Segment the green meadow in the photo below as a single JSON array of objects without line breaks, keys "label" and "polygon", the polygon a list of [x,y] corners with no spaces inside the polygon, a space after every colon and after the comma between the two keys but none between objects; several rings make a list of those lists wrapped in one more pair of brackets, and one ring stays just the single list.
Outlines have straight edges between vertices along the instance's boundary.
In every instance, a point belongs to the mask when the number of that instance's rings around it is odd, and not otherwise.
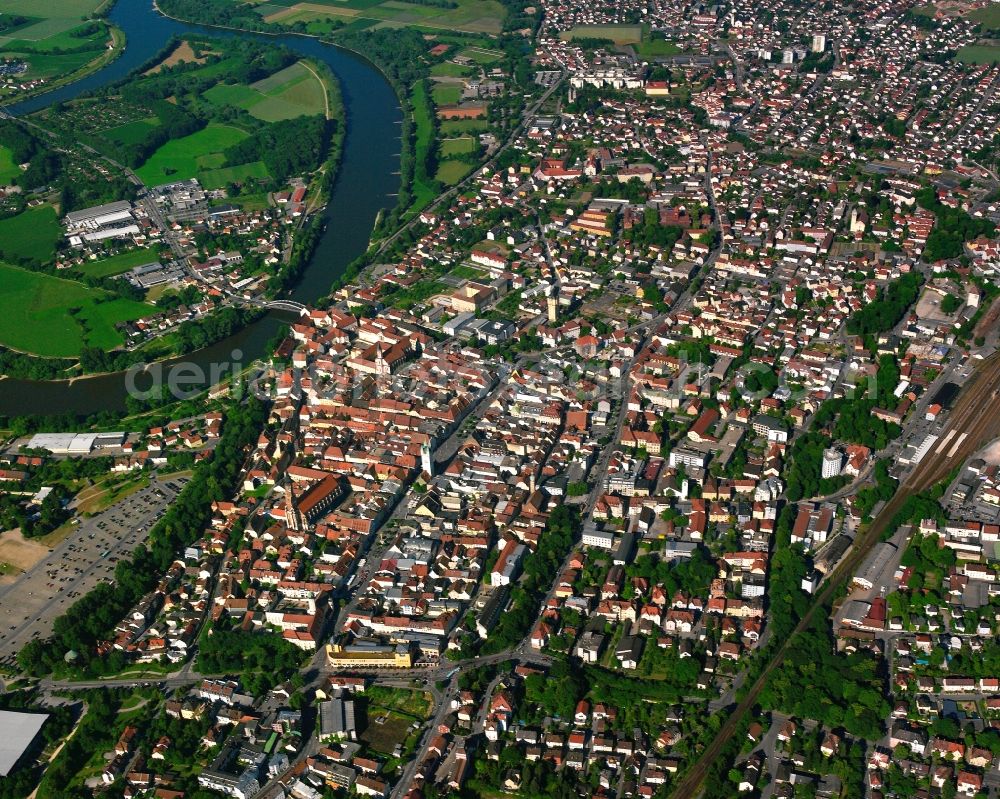
[{"label": "green meadow", "polygon": [[135,267],[158,261],[158,251],[154,248],[139,248],[106,258],[87,262],[78,267],[74,271],[86,276],[100,278],[117,275],[130,270]]},{"label": "green meadow", "polygon": [[974,22],[980,23],[984,29],[995,31],[1000,29],[1000,4],[993,3],[989,5],[972,11],[966,17]]},{"label": "green meadow", "polygon": [[326,109],[324,87],[318,78],[300,61],[266,78],[249,85],[239,84],[219,84],[205,92],[205,98],[217,106],[233,106],[244,109],[254,117],[267,122],[274,122],[306,115],[324,114]]},{"label": "green meadow", "polygon": [[9,185],[21,172],[17,164],[14,163],[12,151],[6,147],[0,146],[0,185]]},{"label": "green meadow", "polygon": [[116,298],[104,291],[92,289],[77,282],[0,263],[0,283],[3,287],[0,297],[0,344],[19,350],[49,357],[71,357],[79,354],[84,345],[110,350],[123,343],[123,338],[114,327],[116,323],[140,318],[152,312],[153,308],[142,303]]},{"label": "green meadow", "polygon": [[455,8],[410,3],[399,0],[311,0],[307,2],[295,2],[291,0],[272,0],[256,5],[255,10],[268,22],[287,25],[302,23],[308,28],[317,24],[316,32],[327,29],[331,19],[339,19],[352,24],[365,20],[386,27],[401,27],[406,26],[436,30],[462,31],[467,33],[500,34],[505,13],[503,5],[497,0],[455,0]]},{"label": "green meadow", "polygon": [[994,45],[968,45],[960,48],[957,52],[956,59],[964,63],[979,64],[987,64],[1000,63],[1000,46]]},{"label": "green meadow", "polygon": [[168,142],[158,149],[135,173],[149,187],[173,181],[197,177],[203,171],[220,168],[225,162],[224,150],[248,137],[246,132],[232,126],[210,123],[207,127],[193,134]]},{"label": "green meadow", "polygon": [[49,205],[41,205],[0,221],[0,257],[33,259],[43,262],[50,261],[55,252],[56,246],[63,234],[62,228],[53,207]]}]

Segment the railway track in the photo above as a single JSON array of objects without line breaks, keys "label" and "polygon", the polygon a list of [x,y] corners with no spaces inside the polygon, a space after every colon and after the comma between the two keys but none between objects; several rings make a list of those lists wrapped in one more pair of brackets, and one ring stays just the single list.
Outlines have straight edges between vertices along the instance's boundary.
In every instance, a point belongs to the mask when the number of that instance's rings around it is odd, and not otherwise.
[{"label": "railway track", "polygon": [[[713,740],[672,792],[673,799],[695,799],[700,793],[709,768],[720,756],[745,715],[755,704],[771,673],[780,666],[790,649],[790,643],[796,634],[808,628],[820,608],[825,608],[835,591],[854,575],[862,562],[910,495],[927,489],[946,477],[984,444],[1000,435],[1000,351],[983,361],[963,387],[949,418],[944,432],[955,431],[949,446],[932,449],[904,480],[894,495],[819,590],[808,610],[788,638],[777,650],[768,664],[724,723]],[[965,433],[959,444],[954,444]]]}]

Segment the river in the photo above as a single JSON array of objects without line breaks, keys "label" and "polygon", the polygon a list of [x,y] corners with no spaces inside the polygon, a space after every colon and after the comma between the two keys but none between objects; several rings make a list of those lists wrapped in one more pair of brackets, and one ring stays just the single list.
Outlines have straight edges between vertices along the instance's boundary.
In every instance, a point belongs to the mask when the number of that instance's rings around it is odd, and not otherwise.
[{"label": "river", "polygon": [[[127,36],[126,50],[116,61],[78,81],[8,108],[13,115],[32,113],[57,102],[69,100],[120,79],[155,56],[171,37],[192,33],[255,38],[286,46],[302,55],[327,64],[340,81],[347,118],[347,131],[337,180],[324,213],[327,225],[313,256],[291,293],[292,299],[308,304],[327,294],[334,279],[366,249],[378,212],[395,205],[395,193],[399,188],[401,109],[391,86],[374,66],[346,50],[326,45],[313,38],[291,35],[278,36],[221,30],[180,22],[164,17],[153,8],[151,0],[118,0],[109,17]],[[0,380],[0,415],[90,413],[124,409],[127,396],[125,374],[111,374],[65,381]],[[265,346],[287,315],[271,314],[232,337],[181,359],[208,372],[211,365],[239,362],[247,363],[263,355]]]}]

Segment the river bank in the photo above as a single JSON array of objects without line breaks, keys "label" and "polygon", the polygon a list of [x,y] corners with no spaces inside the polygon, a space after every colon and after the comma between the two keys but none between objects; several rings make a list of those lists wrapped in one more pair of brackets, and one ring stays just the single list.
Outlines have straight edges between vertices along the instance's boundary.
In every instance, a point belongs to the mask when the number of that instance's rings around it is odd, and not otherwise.
[{"label": "river bank", "polygon": [[[288,298],[306,305],[328,295],[335,278],[367,249],[376,218],[388,206],[394,205],[399,184],[400,126],[402,113],[395,92],[383,74],[369,61],[342,47],[328,46],[315,37],[293,34],[270,34],[230,31],[168,19],[142,0],[118,0],[109,17],[125,31],[129,44],[122,59],[75,85],[53,93],[44,103],[38,98],[10,109],[19,115],[31,113],[52,103],[73,99],[86,92],[118,81],[155,55],[171,37],[202,33],[255,38],[263,36],[327,67],[340,83],[345,117],[339,167],[329,186],[329,201],[317,216],[323,228],[297,279],[288,292]],[[125,373],[117,372],[92,376],[71,386],[70,381],[4,379],[0,393],[0,415],[12,416],[34,414],[43,408],[46,413],[89,415],[105,410],[122,411],[126,405]],[[265,346],[288,316],[272,313],[243,330],[207,348],[160,364],[165,370],[181,362],[205,369],[222,362],[249,361],[263,354]]]},{"label": "river bank", "polygon": [[[308,192],[309,205],[297,218],[289,217],[274,196],[290,172],[273,172],[264,204],[271,207],[270,213],[283,221],[281,253],[251,296],[225,292],[215,308],[192,319],[182,314],[157,327],[141,341],[111,349],[95,349],[86,338],[78,337],[82,350],[54,353],[46,349],[40,335],[37,348],[5,327],[0,357],[0,373],[13,378],[40,380],[68,380],[123,371],[136,364],[166,360],[214,343],[257,321],[265,312],[255,306],[281,299],[300,277],[318,241],[322,215],[339,168],[343,149],[346,113],[337,76],[319,60],[283,55],[278,45],[268,44],[266,51],[274,58],[272,70],[290,61],[309,85],[308,104],[298,115],[323,116],[325,124],[313,116],[312,133],[305,148],[299,146],[299,165],[294,173]],[[149,77],[177,50],[190,42],[212,49],[217,56],[232,59],[240,40],[204,35],[183,40],[173,36],[152,60],[106,90],[97,90],[62,105],[62,114],[57,118],[42,111],[22,120],[52,148],[70,150],[90,118],[122,114],[120,95],[139,96],[155,78]],[[48,262],[28,267],[41,281],[48,277],[76,280],[66,286],[86,286],[95,291],[105,291],[97,301],[117,296],[133,302],[144,298],[119,277],[93,278],[86,263],[68,271],[57,270],[60,260],[76,254],[57,254],[55,266]],[[137,183],[142,159],[114,147],[114,138],[97,134],[90,143],[93,157],[105,159],[106,166]],[[229,184],[230,202],[240,205],[245,193],[255,209],[264,197],[257,181]],[[292,121],[258,121],[247,116],[249,130],[262,135]],[[147,295],[143,307],[146,315],[163,313],[166,306]],[[254,247],[258,241],[252,233],[238,244],[227,239],[227,247]],[[284,135],[283,144],[293,150],[305,137]],[[209,127],[218,120],[208,112],[199,114],[200,125]],[[198,66],[174,67],[197,81]],[[147,261],[157,260],[156,249],[137,251]],[[260,157],[283,150],[282,146],[271,145]],[[204,294],[216,283],[198,283]],[[215,246],[211,241],[201,244],[207,252]],[[174,90],[176,108],[183,94]],[[198,256],[189,245],[184,253]],[[224,72],[217,78],[224,81],[230,72]]]},{"label": "river bank", "polygon": [[[120,57],[125,52],[127,45],[127,38],[122,30],[113,24],[109,24],[110,44],[106,50],[94,59],[73,72],[60,77],[52,82],[43,84],[35,88],[24,91],[15,98],[4,98],[5,102],[17,105],[34,98],[44,96],[63,87],[71,85],[99,71]],[[100,16],[107,3],[94,13]]]}]

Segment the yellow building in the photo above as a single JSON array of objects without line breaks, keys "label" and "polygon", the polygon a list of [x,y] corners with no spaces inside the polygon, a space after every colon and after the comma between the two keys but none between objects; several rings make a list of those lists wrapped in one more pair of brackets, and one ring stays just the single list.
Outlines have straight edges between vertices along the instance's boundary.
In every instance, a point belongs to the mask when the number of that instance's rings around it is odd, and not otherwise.
[{"label": "yellow building", "polygon": [[377,649],[347,649],[339,645],[327,645],[326,652],[329,663],[331,667],[348,669],[357,668],[402,668],[407,669],[412,667],[412,656],[408,648],[404,646],[392,647],[381,647]]}]

